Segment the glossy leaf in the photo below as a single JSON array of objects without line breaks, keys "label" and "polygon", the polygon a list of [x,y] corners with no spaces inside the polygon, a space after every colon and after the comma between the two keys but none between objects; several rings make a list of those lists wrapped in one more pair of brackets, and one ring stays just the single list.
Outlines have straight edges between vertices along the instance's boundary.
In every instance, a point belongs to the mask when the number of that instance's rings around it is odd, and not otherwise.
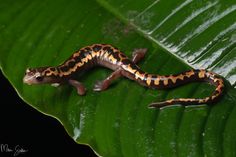
[{"label": "glossy leaf", "polygon": [[[236,75],[235,60],[235,26],[236,3],[232,1],[215,0],[207,1],[178,0],[174,1],[155,1],[151,0],[141,1],[122,0],[118,1],[107,0],[73,1],[59,0],[55,2],[48,0],[20,0],[16,1],[11,0],[7,1],[0,1],[0,65],[3,72],[15,88],[22,99],[41,112],[56,118],[62,123],[70,136],[77,142],[90,145],[99,155],[116,157],[125,156],[129,157],[136,156],[224,156],[236,156],[235,134],[236,130],[235,122],[236,111],[234,106],[236,101],[235,79]],[[75,50],[94,43],[109,43],[114,45],[130,56],[133,49],[146,47],[149,51],[145,59],[139,64],[142,69],[150,73],[167,74],[176,73],[192,68],[207,68],[224,76],[229,82],[225,94],[219,102],[211,106],[207,105],[183,107],[178,105],[161,109],[148,109],[147,105],[152,102],[175,97],[203,97],[208,95],[214,88],[206,84],[194,83],[170,90],[153,90],[145,88],[130,80],[122,78],[117,81],[106,91],[97,93],[92,91],[94,82],[105,78],[112,71],[102,68],[97,68],[90,71],[78,79],[84,82],[88,90],[86,96],[78,96],[73,88],[67,85],[55,88],[48,85],[36,86],[28,86],[22,83],[22,79],[26,68],[50,65],[58,65],[71,55]]]}]

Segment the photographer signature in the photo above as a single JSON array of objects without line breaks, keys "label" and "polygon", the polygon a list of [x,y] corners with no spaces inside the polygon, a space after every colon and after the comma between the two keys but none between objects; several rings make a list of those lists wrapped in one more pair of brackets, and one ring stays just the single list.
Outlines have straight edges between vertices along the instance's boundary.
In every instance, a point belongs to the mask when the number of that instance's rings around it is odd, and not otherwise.
[{"label": "photographer signature", "polygon": [[1,144],[0,147],[1,152],[12,153],[14,157],[15,156],[19,156],[17,155],[22,154],[28,152],[28,150],[22,148],[21,146],[17,145],[13,148],[11,148],[7,145],[9,144]]}]

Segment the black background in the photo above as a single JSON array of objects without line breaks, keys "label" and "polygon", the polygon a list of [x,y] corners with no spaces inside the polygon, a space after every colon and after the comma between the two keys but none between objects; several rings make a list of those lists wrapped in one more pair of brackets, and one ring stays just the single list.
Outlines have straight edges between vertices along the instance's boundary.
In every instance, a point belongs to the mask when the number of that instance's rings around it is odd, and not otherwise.
[{"label": "black background", "polygon": [[[0,144],[8,144],[9,149],[14,149],[18,145],[24,149],[28,149],[28,152],[17,155],[20,157],[23,156],[45,156],[49,155],[58,156],[68,156],[85,157],[96,156],[92,150],[87,146],[77,144],[66,132],[62,125],[55,119],[51,117],[45,115],[39,112],[33,108],[23,102],[19,97],[14,89],[0,71],[0,86],[1,90],[0,95],[1,102],[0,107]],[[0,151],[0,156],[13,156],[13,152],[8,152],[8,153]]]}]

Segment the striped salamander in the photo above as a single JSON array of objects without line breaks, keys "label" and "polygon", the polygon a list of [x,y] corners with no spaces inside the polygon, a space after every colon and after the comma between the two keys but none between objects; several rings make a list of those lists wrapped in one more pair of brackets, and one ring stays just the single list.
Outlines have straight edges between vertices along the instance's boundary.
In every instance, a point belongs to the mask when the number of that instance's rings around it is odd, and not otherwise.
[{"label": "striped salamander", "polygon": [[107,89],[113,80],[123,76],[135,81],[141,85],[144,86],[155,89],[163,89],[170,88],[185,84],[191,82],[198,81],[202,81],[210,83],[216,87],[213,94],[208,97],[202,98],[181,98],[168,100],[161,102],[155,102],[150,104],[149,107],[161,107],[173,104],[180,104],[184,105],[197,104],[209,104],[214,102],[221,96],[223,91],[224,85],[223,79],[218,75],[212,72],[203,69],[197,70],[191,70],[187,71],[177,74],[163,76],[165,75],[150,74],[143,71],[138,67],[136,63],[142,59],[146,53],[147,49],[137,49],[133,52],[131,60],[123,53],[118,49],[110,45],[106,44],[96,44],[82,48],[74,53],[72,56],[63,63],[56,67],[50,67],[28,68],[23,79],[23,82],[30,85],[33,84],[43,84],[47,83],[60,85],[61,84],[67,83],[75,87],[79,95],[84,95],[86,91],[84,85],[80,82],[76,80],[76,74],[81,73],[95,66],[102,66],[113,70],[114,72],[105,79],[96,83],[93,90],[96,91],[102,91]]}]

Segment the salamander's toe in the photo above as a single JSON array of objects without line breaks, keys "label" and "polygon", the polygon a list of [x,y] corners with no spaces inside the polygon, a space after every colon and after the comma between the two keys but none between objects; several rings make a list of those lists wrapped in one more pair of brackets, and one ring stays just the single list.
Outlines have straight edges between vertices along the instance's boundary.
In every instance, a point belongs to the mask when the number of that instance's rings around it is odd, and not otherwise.
[{"label": "salamander's toe", "polygon": [[97,81],[94,86],[93,90],[96,91],[101,91],[105,90],[108,86],[107,86],[105,81]]}]

